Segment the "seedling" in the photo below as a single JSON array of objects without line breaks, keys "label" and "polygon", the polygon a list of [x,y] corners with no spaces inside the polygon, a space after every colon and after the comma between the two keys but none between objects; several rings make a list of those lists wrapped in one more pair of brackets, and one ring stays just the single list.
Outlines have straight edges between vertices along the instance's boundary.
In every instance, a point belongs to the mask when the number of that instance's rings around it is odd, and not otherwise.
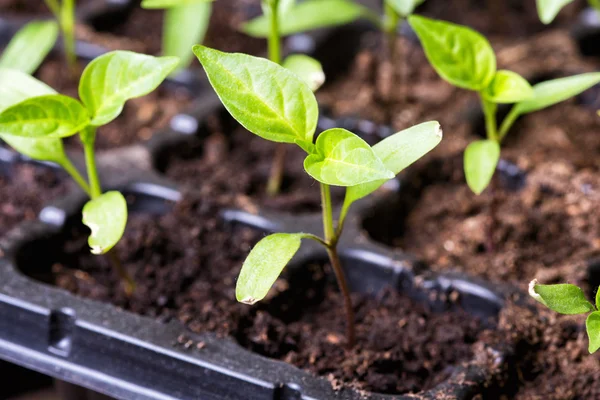
[{"label": "seedling", "polygon": [[[249,304],[253,304],[263,299],[284,268],[300,247],[302,239],[312,239],[325,247],[344,299],[347,319],[347,345],[352,346],[355,340],[353,311],[349,290],[339,258],[337,248],[349,208],[356,201],[370,194],[437,145],[443,137],[438,122],[427,122],[395,134],[372,147],[356,135],[344,129],[334,128],[322,132],[313,144],[318,115],[318,105],[313,93],[306,83],[295,74],[271,61],[243,54],[229,54],[198,45],[192,49],[202,64],[215,91],[230,114],[249,131],[272,142],[296,144],[308,154],[303,163],[306,172],[320,183],[322,205],[324,238],[310,233],[276,233],[262,239],[252,250],[243,265],[237,282],[236,295],[238,301]],[[334,223],[330,189],[330,185],[346,187],[346,193],[337,224]]]},{"label": "seedling", "polygon": [[76,65],[75,38],[75,0],[44,0],[47,6],[54,16],[60,27],[63,37],[64,48],[66,60],[69,67],[74,72]]},{"label": "seedling", "polygon": [[[540,20],[545,24],[550,24],[556,17],[563,7],[573,2],[575,0],[536,0],[537,9]],[[588,4],[600,14],[600,0],[588,0]]]},{"label": "seedling", "polygon": [[[494,51],[486,38],[470,28],[446,22],[434,20],[419,16],[410,16],[408,20],[420,39],[429,62],[441,77],[455,86],[477,92],[480,98],[485,120],[487,139],[474,141],[466,149],[464,155],[464,168],[467,184],[475,194],[481,194],[488,186],[495,172],[500,156],[500,145],[519,116],[546,108],[575,96],[600,82],[600,73],[588,73],[546,81],[532,86],[522,77],[514,72],[506,70],[497,70]],[[498,104],[516,103],[499,127],[496,120]]]},{"label": "seedling", "polygon": [[27,24],[16,33],[0,56],[0,68],[8,68],[18,70],[28,74],[34,73],[52,49],[56,41],[58,34],[58,25],[53,21],[35,21]]},{"label": "seedling", "polygon": [[162,55],[179,57],[180,63],[177,69],[172,72],[174,74],[189,66],[193,58],[193,53],[190,52],[190,48],[197,43],[202,43],[206,34],[212,12],[212,0],[143,0],[141,4],[142,8],[149,9],[164,9],[162,44]]},{"label": "seedling", "polygon": [[[102,192],[98,175],[94,147],[97,129],[113,121],[121,112],[127,100],[143,96],[154,90],[177,65],[179,59],[172,57],[155,57],[124,51],[114,51],[98,57],[85,68],[79,83],[79,100],[56,93],[53,89],[32,77],[17,70],[0,69],[0,137],[19,152],[35,160],[55,162],[65,170],[90,198],[83,208],[83,223],[92,230],[88,241],[92,254],[104,254],[109,252],[122,237],[127,219],[127,206],[123,195],[116,191]],[[83,178],[69,159],[64,150],[62,138],[78,135],[83,144],[88,180]],[[135,284],[122,267],[114,251],[108,254],[119,274],[126,284],[126,291],[131,294]]]},{"label": "seedling", "polygon": [[583,291],[575,285],[567,284],[539,285],[535,279],[529,283],[529,293],[534,299],[552,310],[561,314],[573,315],[580,314],[587,314],[586,325],[586,329],[589,339],[588,352],[593,353],[600,349],[600,288],[596,293],[595,302],[595,306],[587,300]]}]

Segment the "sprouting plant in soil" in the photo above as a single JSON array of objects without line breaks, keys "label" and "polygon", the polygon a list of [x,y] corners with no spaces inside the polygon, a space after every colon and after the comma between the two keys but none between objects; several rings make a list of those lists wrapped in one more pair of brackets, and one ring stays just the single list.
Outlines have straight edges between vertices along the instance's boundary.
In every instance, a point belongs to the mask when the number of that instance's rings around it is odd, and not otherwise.
[{"label": "sprouting plant in soil", "polygon": [[18,70],[28,74],[34,73],[38,68],[54,46],[58,35],[58,27],[55,21],[35,21],[27,24],[16,33],[0,56],[0,68],[6,68]]},{"label": "sprouting plant in soil", "polygon": [[[588,73],[546,81],[531,86],[525,79],[515,72],[497,69],[495,54],[488,40],[482,35],[467,27],[418,16],[412,16],[407,19],[420,39],[428,59],[432,66],[443,79],[457,87],[474,91],[479,94],[485,119],[486,139],[474,141],[466,148],[464,158],[464,170],[467,183],[474,193],[480,194],[488,187],[495,172],[500,156],[500,146],[519,116],[546,108],[575,96],[600,82],[600,73]],[[499,126],[496,116],[499,104],[515,104]]]},{"label": "sprouting plant in soil", "polygon": [[593,353],[600,349],[600,289],[596,292],[595,301],[595,306],[587,300],[583,290],[577,286],[572,284],[564,284],[540,285],[535,279],[529,283],[529,294],[536,300],[550,309],[561,314],[572,315],[587,314],[586,325],[586,329],[589,340],[588,351]]},{"label": "sprouting plant in soil", "polygon": [[147,9],[164,9],[162,40],[162,55],[179,57],[180,63],[177,69],[173,71],[173,75],[183,69],[188,67],[193,59],[193,54],[190,50],[193,45],[199,43],[203,42],[207,31],[212,13],[212,0],[142,0],[141,7]]},{"label": "sprouting plant in soil", "polygon": [[[95,144],[97,129],[113,121],[121,112],[127,100],[143,96],[154,90],[179,63],[176,57],[155,57],[124,51],[114,51],[96,58],[84,70],[79,83],[79,100],[57,93],[47,85],[20,71],[11,69],[0,68],[0,137],[17,151],[32,159],[56,163],[64,169],[90,198],[83,208],[83,223],[92,230],[88,242],[93,254],[107,254],[125,284],[127,293],[132,293],[135,284],[121,265],[115,251],[110,251],[122,237],[127,222],[127,206],[123,195],[117,191],[102,192],[96,163]],[[62,138],[78,135],[83,145],[88,179],[82,177],[65,152]]]},{"label": "sprouting plant in soil", "polygon": [[[230,114],[249,131],[272,142],[296,144],[307,153],[304,163],[305,171],[320,183],[322,206],[324,238],[310,233],[278,233],[265,237],[254,247],[243,265],[237,282],[236,295],[238,301],[251,304],[263,299],[284,268],[300,247],[302,239],[312,239],[325,247],[344,298],[347,318],[347,345],[352,346],[354,342],[354,319],[349,290],[338,254],[337,247],[349,208],[356,201],[368,195],[436,146],[443,137],[438,122],[428,122],[394,134],[372,147],[352,132],[338,128],[329,129],[319,134],[315,143],[314,138],[318,116],[318,104],[312,91],[302,79],[292,72],[268,60],[243,54],[228,54],[199,45],[194,47],[194,52],[202,64],[215,91]],[[346,193],[337,224],[335,224],[330,191],[331,185],[346,187]]]},{"label": "sprouting plant in soil", "polygon": [[75,19],[75,0],[44,0],[47,6],[54,16],[60,27],[63,38],[64,51],[67,63],[72,71],[75,71],[76,64]]},{"label": "sprouting plant in soil", "polygon": [[[550,24],[556,17],[563,7],[573,2],[575,0],[536,0],[536,4],[539,18],[545,24]],[[588,0],[589,6],[595,10],[600,14],[600,0]]]}]

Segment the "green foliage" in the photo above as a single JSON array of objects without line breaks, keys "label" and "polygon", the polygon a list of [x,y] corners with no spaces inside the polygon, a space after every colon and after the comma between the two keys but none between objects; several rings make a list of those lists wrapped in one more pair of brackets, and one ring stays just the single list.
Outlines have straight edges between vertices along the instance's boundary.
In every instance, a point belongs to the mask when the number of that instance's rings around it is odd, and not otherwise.
[{"label": "green foliage", "polygon": [[141,7],[145,9],[167,9],[175,7],[191,5],[203,4],[211,2],[215,0],[142,0]]},{"label": "green foliage", "polygon": [[426,0],[385,0],[401,17],[406,18],[413,13],[416,8]]},{"label": "green foliage", "polygon": [[125,230],[127,219],[127,204],[125,199],[121,193],[116,191],[109,191],[96,198],[91,200],[86,203],[82,211],[82,222],[90,228],[91,232],[88,241],[92,254],[105,254],[120,240]]},{"label": "green foliage", "polygon": [[300,247],[303,234],[294,234],[278,233],[267,236],[257,243],[244,262],[237,281],[236,290],[236,297],[239,302],[249,304],[253,304],[263,299],[284,268],[295,254]]},{"label": "green foliage", "polygon": [[63,38],[64,48],[67,63],[73,72],[74,70],[76,62],[75,43],[75,0],[44,0],[47,6],[54,16],[61,30]]},{"label": "green foliage", "polygon": [[534,91],[528,82],[518,74],[507,70],[498,70],[489,86],[483,91],[483,95],[487,100],[497,104],[514,103],[531,99],[534,95]]},{"label": "green foliage", "polygon": [[176,57],[154,57],[127,51],[113,51],[97,58],[85,68],[79,83],[79,96],[89,111],[92,118],[91,125],[96,126],[104,125],[112,121],[121,113],[126,101],[135,98],[143,96],[155,90],[159,85],[177,66],[179,61]]},{"label": "green foliage", "polygon": [[325,81],[325,76],[320,62],[311,57],[304,55],[296,54],[287,57],[282,64],[283,67],[293,72],[305,82],[314,93],[322,86]]},{"label": "green foliage", "polygon": [[545,24],[548,24],[552,22],[563,7],[570,3],[571,3],[575,0],[536,0],[537,9],[540,20]]},{"label": "green foliage", "polygon": [[304,142],[311,143],[316,127],[318,116],[318,104],[311,90],[296,74],[268,60],[243,54],[224,53],[198,45],[192,48],[207,73],[209,80],[225,107],[238,122],[251,132],[270,141],[287,143]]},{"label": "green foliage", "polygon": [[464,154],[464,170],[467,183],[470,189],[476,194],[481,194],[489,184],[493,176],[500,157],[500,146],[498,142],[491,140],[480,140],[470,143],[467,147]]},{"label": "green foliage", "polygon": [[569,284],[539,285],[536,280],[532,280],[529,285],[529,293],[531,297],[552,310],[562,314],[572,315],[575,314],[585,314],[589,313],[586,320],[586,329],[589,339],[589,352],[593,353],[600,349],[600,311],[597,311],[600,301],[600,287],[596,295],[596,308],[587,300],[583,291],[577,286]]},{"label": "green foliage", "polygon": [[7,68],[21,71],[30,74],[36,71],[42,62],[53,48],[58,36],[58,26],[56,22],[52,21],[35,21],[29,23],[19,30],[12,39],[0,57],[0,68]]}]

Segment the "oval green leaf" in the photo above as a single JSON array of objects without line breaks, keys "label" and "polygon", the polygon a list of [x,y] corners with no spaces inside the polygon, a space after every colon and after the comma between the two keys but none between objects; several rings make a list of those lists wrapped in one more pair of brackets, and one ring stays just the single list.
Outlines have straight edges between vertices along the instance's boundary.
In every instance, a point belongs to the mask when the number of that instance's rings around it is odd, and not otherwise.
[{"label": "oval green leaf", "polygon": [[225,53],[198,45],[193,50],[206,71],[210,82],[225,107],[238,122],[251,132],[268,140],[276,142],[292,143],[306,141],[311,142],[316,128],[318,116],[318,106],[314,95],[308,86],[294,73],[266,59],[237,53]]},{"label": "oval green leaf", "polygon": [[496,73],[490,85],[485,90],[483,93],[486,99],[495,103],[515,103],[533,98],[534,94],[533,89],[529,83],[521,76],[514,72],[506,70],[499,70]]},{"label": "oval green leaf", "polygon": [[79,95],[82,101],[88,109],[92,117],[91,126],[102,126],[114,120],[121,112],[127,100],[143,96],[151,92],[158,87],[169,74],[177,67],[179,60],[174,57],[155,57],[127,51],[113,51],[94,59],[85,69],[79,82]]},{"label": "oval green leaf", "polygon": [[[396,175],[429,152],[439,144],[442,139],[443,134],[440,125],[437,121],[430,121],[412,127],[394,134],[381,141],[373,146],[374,152],[383,163],[385,167]],[[347,189],[344,202],[345,207],[349,207],[352,203],[370,194],[376,190],[388,180],[386,179],[353,186]]]},{"label": "oval green leaf", "polygon": [[586,329],[589,339],[589,343],[588,350],[590,354],[595,353],[600,347],[600,311],[595,311],[588,315],[586,322]]},{"label": "oval green leaf", "polygon": [[[284,13],[279,15],[280,34],[284,36],[308,31],[320,28],[337,26],[346,24],[365,16],[369,16],[371,12],[363,6],[348,0],[307,0],[293,6]],[[242,31],[251,36],[261,38],[267,38],[270,33],[270,22],[267,15],[263,15],[245,23],[242,27]]]},{"label": "oval green leaf", "polygon": [[481,140],[470,143],[467,147],[464,154],[464,170],[467,183],[470,189],[477,195],[481,194],[488,186],[495,172],[500,156],[500,146],[496,141],[490,140]]},{"label": "oval green leaf", "polygon": [[294,234],[278,233],[267,236],[257,243],[244,262],[236,286],[236,297],[239,302],[249,304],[253,304],[263,299],[267,294],[273,284],[279,276],[284,268],[295,254],[298,250],[301,244],[302,234]]},{"label": "oval green leaf", "polygon": [[548,24],[552,22],[563,7],[575,0],[536,0],[536,4],[539,18],[544,24]]},{"label": "oval green leaf", "polygon": [[293,72],[306,83],[313,92],[315,92],[325,83],[325,75],[323,71],[321,63],[312,57],[305,55],[298,54],[296,55],[292,55],[287,57],[282,64],[283,67]]},{"label": "oval green leaf", "polygon": [[385,0],[399,15],[405,18],[412,14],[417,7],[425,1],[423,0]]},{"label": "oval green leaf", "polygon": [[0,115],[0,133],[4,134],[36,139],[43,138],[59,138],[72,136],[90,124],[89,114],[83,105],[77,100],[67,96],[54,94],[30,98],[5,109]]},{"label": "oval green leaf", "polygon": [[36,21],[29,23],[19,30],[12,39],[0,57],[0,67],[19,70],[28,74],[34,73],[54,46],[58,35],[58,24],[54,21]]},{"label": "oval green leaf", "polygon": [[304,168],[314,179],[325,184],[339,186],[352,186],[377,180],[388,180],[396,176],[392,171],[388,170],[369,145],[358,136],[344,129],[334,128],[323,132],[317,138],[315,149],[315,153],[309,155],[304,162]]},{"label": "oval green leaf", "polygon": [[519,115],[532,112],[537,111],[564,101],[581,93],[595,85],[600,83],[600,71],[593,73],[589,73],[581,74],[569,77],[556,79],[542,82],[533,86],[533,98],[519,103],[515,105],[514,112],[519,114]]},{"label": "oval green leaf", "polygon": [[491,83],[496,71],[496,58],[489,41],[479,33],[467,27],[446,22],[434,20],[420,16],[413,15],[408,17],[408,21],[417,34],[425,51],[426,56],[433,67],[441,77],[450,83],[458,87],[478,91],[485,89]]},{"label": "oval green leaf", "polygon": [[114,191],[109,191],[94,199],[86,203],[82,212],[82,222],[90,228],[91,232],[88,243],[93,254],[104,254],[117,244],[123,235],[126,226],[128,213],[126,200],[120,192]]},{"label": "oval green leaf", "polygon": [[582,290],[577,286],[570,284],[565,284],[543,285],[537,284],[537,280],[533,280],[529,285],[529,293],[534,299],[543,304],[552,310],[562,314],[583,314],[594,310],[593,305],[586,299]]}]

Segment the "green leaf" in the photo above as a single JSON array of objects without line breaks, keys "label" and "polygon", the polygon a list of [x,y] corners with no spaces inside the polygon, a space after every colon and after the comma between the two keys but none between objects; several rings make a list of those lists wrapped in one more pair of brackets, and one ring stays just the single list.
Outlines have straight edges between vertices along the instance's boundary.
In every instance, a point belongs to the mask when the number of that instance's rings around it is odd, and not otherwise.
[{"label": "green leaf", "polygon": [[38,21],[29,23],[19,30],[12,39],[0,57],[0,67],[5,68],[17,69],[28,74],[35,72],[42,62],[53,48],[58,36],[58,24],[54,21]]},{"label": "green leaf", "polygon": [[284,268],[299,249],[303,234],[294,234],[278,233],[267,236],[257,243],[244,262],[236,286],[236,297],[239,302],[249,304],[253,304],[263,299]]},{"label": "green leaf", "polygon": [[304,162],[304,168],[313,178],[324,184],[340,186],[351,186],[382,179],[386,180],[394,178],[395,174],[388,170],[369,145],[358,136],[344,129],[334,128],[323,132],[317,137],[315,153],[309,155]]},{"label": "green leaf", "polygon": [[265,59],[237,53],[225,53],[198,45],[193,50],[206,71],[210,82],[225,107],[238,122],[251,132],[268,140],[276,142],[293,143],[300,141],[312,142],[318,118],[318,106],[314,95],[308,86],[294,73],[276,64]]},{"label": "green leaf", "polygon": [[408,17],[408,21],[419,37],[429,62],[441,77],[450,83],[458,87],[478,91],[485,89],[491,83],[496,71],[496,59],[492,47],[486,38],[477,32],[467,27],[414,15]]},{"label": "green leaf", "polygon": [[552,22],[563,7],[568,4],[575,0],[536,0],[537,9],[540,20],[545,24],[548,24]]},{"label": "green leaf", "polygon": [[424,2],[424,0],[385,0],[399,15],[405,18],[412,14],[416,8],[418,6]]},{"label": "green leaf", "polygon": [[145,9],[167,9],[175,7],[193,5],[203,4],[212,2],[214,0],[142,0],[141,7]]},{"label": "green leaf", "polygon": [[570,284],[538,285],[536,280],[532,280],[529,285],[529,293],[534,299],[543,304],[552,310],[562,314],[583,314],[594,310],[593,305],[586,299],[582,290],[577,286]]},{"label": "green leaf", "polygon": [[470,189],[477,195],[481,194],[489,184],[493,176],[500,157],[500,146],[496,141],[490,140],[480,140],[470,143],[467,147],[464,154],[464,170],[467,183]]},{"label": "green leaf", "polygon": [[588,315],[586,322],[586,329],[589,339],[589,343],[588,350],[590,354],[596,352],[600,347],[600,311],[595,311]]},{"label": "green leaf", "polygon": [[[442,138],[442,131],[438,121],[432,121],[419,124],[390,136],[372,147],[375,153],[383,163],[385,167],[396,175],[429,152],[439,144]],[[354,202],[370,194],[376,190],[388,180],[384,180],[374,181],[350,187],[347,190],[344,203],[347,208]]]},{"label": "green leaf", "polygon": [[[369,14],[370,11],[358,4],[347,0],[308,0],[299,3],[279,16],[280,34],[284,36],[316,29],[347,24],[362,17]],[[246,23],[242,27],[242,31],[251,36],[261,38],[267,38],[270,33],[270,22],[267,14],[265,14]]]},{"label": "green leaf", "polygon": [[91,233],[88,241],[92,254],[104,254],[117,244],[123,235],[126,226],[128,213],[126,200],[120,192],[114,191],[109,191],[94,199],[86,203],[82,212],[82,222],[91,229]]},{"label": "green leaf", "polygon": [[496,73],[490,85],[485,90],[483,93],[484,97],[488,100],[495,103],[515,103],[521,101],[527,100],[532,98],[534,94],[532,87],[525,79],[518,74],[514,72],[506,70],[499,70]]},{"label": "green leaf", "polygon": [[[55,94],[54,90],[40,81],[21,71],[0,68],[0,112],[9,107],[32,97]],[[18,152],[30,158],[42,161],[62,162],[66,157],[61,139],[32,139],[9,135],[4,135],[0,134],[0,138],[11,146]]]},{"label": "green leaf", "polygon": [[325,81],[325,75],[323,71],[321,63],[310,56],[297,54],[298,55],[292,55],[287,57],[282,64],[283,67],[288,69],[293,72],[305,82],[314,93],[322,86]]},{"label": "green leaf", "polygon": [[151,92],[158,87],[167,76],[177,67],[179,60],[175,57],[155,57],[127,51],[114,51],[105,54],[93,60],[85,69],[80,80],[79,89],[79,95],[82,101],[88,109],[92,117],[91,125],[98,126],[104,125],[115,119],[121,112],[127,100],[143,96]]},{"label": "green leaf", "polygon": [[80,102],[68,96],[54,94],[30,98],[5,109],[0,115],[0,134],[13,135],[28,138],[59,138],[72,136],[90,124],[89,114]]},{"label": "green leaf", "polygon": [[172,72],[174,73],[189,66],[192,60],[194,55],[190,50],[194,44],[202,43],[206,34],[212,12],[212,2],[199,2],[173,7],[165,11],[164,21],[163,25],[162,50],[164,56],[174,56],[180,59],[179,67]]},{"label": "green leaf", "polygon": [[599,311],[600,309],[600,287],[599,287],[596,293],[595,300],[596,307]]},{"label": "green leaf", "polygon": [[518,103],[515,107],[513,112],[519,113],[519,115],[532,112],[537,111],[564,101],[581,93],[595,85],[600,83],[600,71],[593,73],[588,73],[546,81],[533,86],[533,96],[531,99]]}]

